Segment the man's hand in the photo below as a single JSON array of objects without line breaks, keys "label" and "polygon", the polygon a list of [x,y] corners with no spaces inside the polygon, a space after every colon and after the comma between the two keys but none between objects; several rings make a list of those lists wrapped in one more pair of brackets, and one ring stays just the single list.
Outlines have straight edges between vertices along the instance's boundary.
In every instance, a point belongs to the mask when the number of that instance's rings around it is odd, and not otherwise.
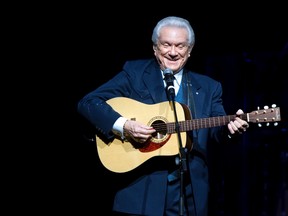
[{"label": "man's hand", "polygon": [[[237,134],[241,134],[246,131],[246,130],[249,126],[248,122],[245,121],[238,117],[236,117],[234,121],[232,121],[228,124],[228,128],[231,134],[232,135]],[[236,115],[239,115],[244,114],[244,113],[240,108],[236,113]]]},{"label": "man's hand", "polygon": [[124,133],[126,138],[131,138],[137,142],[140,143],[144,143],[149,139],[153,136],[151,135],[157,131],[153,128],[153,127],[145,125],[139,122],[130,120],[127,120],[125,124],[124,125]]}]

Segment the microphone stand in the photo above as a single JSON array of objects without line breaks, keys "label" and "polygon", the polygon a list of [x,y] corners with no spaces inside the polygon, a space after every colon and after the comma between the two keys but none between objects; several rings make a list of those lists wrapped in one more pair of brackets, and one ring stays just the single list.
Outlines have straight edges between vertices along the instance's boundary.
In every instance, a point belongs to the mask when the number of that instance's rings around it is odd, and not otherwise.
[{"label": "microphone stand", "polygon": [[184,215],[185,202],[184,185],[184,176],[187,171],[187,152],[188,152],[187,148],[183,147],[180,131],[180,127],[178,119],[176,107],[175,102],[175,93],[169,95],[173,106],[175,121],[175,130],[177,134],[179,143],[179,163],[180,183],[180,191],[179,210],[179,214],[180,216]]}]

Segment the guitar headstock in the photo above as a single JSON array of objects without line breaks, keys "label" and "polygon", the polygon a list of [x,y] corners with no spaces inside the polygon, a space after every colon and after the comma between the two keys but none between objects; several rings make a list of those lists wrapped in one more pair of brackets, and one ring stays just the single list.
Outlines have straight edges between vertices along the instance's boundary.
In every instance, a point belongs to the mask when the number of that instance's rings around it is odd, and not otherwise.
[{"label": "guitar headstock", "polygon": [[270,122],[273,122],[275,127],[276,126],[279,124],[276,122],[281,121],[280,108],[281,107],[276,107],[275,103],[274,105],[273,103],[272,108],[267,107],[269,106],[264,106],[264,109],[260,110],[258,106],[258,108],[256,111],[250,112],[248,118],[248,122],[251,122],[258,123],[259,128],[260,127],[262,127],[262,124],[259,123],[266,123],[266,126],[269,126]]}]

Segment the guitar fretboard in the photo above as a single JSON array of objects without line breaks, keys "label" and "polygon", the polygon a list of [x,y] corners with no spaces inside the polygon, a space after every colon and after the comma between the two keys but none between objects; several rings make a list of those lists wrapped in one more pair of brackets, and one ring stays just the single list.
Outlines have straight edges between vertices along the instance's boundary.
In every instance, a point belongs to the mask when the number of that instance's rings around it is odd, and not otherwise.
[{"label": "guitar fretboard", "polygon": [[[230,115],[226,116],[220,116],[207,118],[197,119],[182,121],[179,122],[179,131],[182,132],[189,131],[197,129],[205,128],[209,128],[213,127],[222,126],[228,124],[228,123],[236,118],[236,115]],[[166,123],[167,129],[167,133],[175,133],[176,131],[176,123],[174,122],[172,123]],[[247,117],[244,113],[243,115],[238,116],[246,121]]]}]

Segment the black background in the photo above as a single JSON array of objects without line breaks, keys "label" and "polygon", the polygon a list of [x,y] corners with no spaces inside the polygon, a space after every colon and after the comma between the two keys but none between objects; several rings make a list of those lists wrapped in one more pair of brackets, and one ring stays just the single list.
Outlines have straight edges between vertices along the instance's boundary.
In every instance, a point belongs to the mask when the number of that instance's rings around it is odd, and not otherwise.
[{"label": "black background", "polygon": [[[183,5],[157,9],[151,6],[143,11],[142,3],[125,8],[123,4],[116,12],[109,7],[101,7],[81,4],[55,5],[39,9],[25,21],[20,21],[22,28],[25,23],[30,27],[26,29],[32,38],[37,64],[33,66],[37,72],[35,85],[41,89],[41,96],[35,96],[40,93],[32,89],[34,101],[45,99],[41,106],[48,110],[41,113],[41,121],[35,130],[45,145],[33,149],[33,160],[29,158],[33,168],[32,174],[38,176],[31,181],[28,176],[29,188],[23,184],[25,193],[20,193],[24,200],[28,193],[33,197],[34,205],[25,205],[25,209],[32,213],[77,213],[84,215],[88,212],[95,215],[105,211],[108,216],[111,211],[113,194],[117,183],[117,176],[103,168],[98,158],[95,143],[85,139],[93,137],[93,131],[87,123],[76,111],[77,102],[86,94],[119,72],[125,60],[141,58],[153,57],[151,37],[153,28],[158,20],[169,15],[181,16],[189,20],[196,34],[196,43],[186,67],[190,69],[210,76],[222,82],[224,103],[227,114],[233,114],[240,108],[247,112],[275,104],[281,108],[282,120],[278,126],[264,126],[260,128],[252,124],[240,143],[215,152],[213,168],[213,186],[217,194],[214,198],[213,215],[277,215],[281,209],[287,185],[287,108],[287,49],[287,20],[284,8],[276,3],[272,5],[259,5],[253,8],[247,3],[242,2],[241,4],[229,5],[208,4],[204,6],[193,6],[187,13],[181,9],[188,6]],[[39,110],[40,102],[33,110]],[[45,125],[45,130],[39,126]],[[285,206],[287,210],[287,197]]]}]

